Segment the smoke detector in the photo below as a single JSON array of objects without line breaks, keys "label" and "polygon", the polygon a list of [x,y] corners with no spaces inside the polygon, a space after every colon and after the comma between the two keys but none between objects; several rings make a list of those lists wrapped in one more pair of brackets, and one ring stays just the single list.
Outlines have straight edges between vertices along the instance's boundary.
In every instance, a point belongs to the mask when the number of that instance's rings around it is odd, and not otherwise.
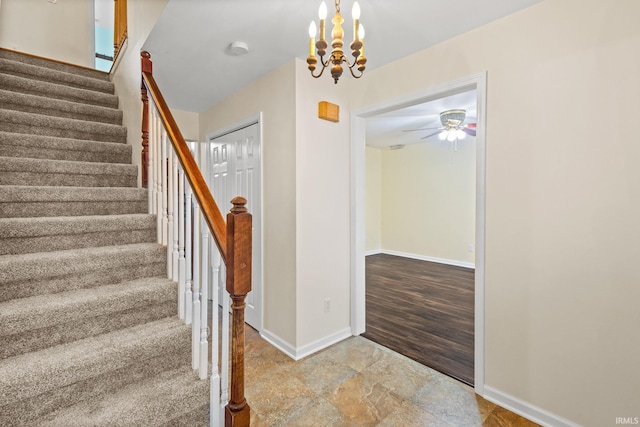
[{"label": "smoke detector", "polygon": [[230,55],[235,56],[242,56],[248,53],[249,49],[247,43],[240,41],[235,41],[230,44],[227,50]]}]

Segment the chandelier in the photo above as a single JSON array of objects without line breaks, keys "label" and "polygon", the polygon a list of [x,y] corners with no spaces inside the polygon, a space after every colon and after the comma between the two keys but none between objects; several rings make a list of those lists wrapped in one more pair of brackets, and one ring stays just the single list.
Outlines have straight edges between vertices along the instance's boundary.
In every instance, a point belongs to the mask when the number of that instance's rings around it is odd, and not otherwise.
[{"label": "chandelier", "polygon": [[[343,48],[344,43],[343,38],[344,32],[342,26],[344,20],[340,13],[340,0],[335,0],[335,6],[336,12],[332,20],[333,26],[331,34],[332,39],[331,44],[332,50],[330,55],[325,61],[324,57],[327,53],[328,44],[325,38],[325,21],[327,14],[327,7],[324,1],[321,4],[319,10],[319,40],[316,42],[317,29],[315,21],[312,21],[309,27],[309,35],[310,39],[309,52],[309,57],[307,58],[308,68],[314,78],[320,77],[326,68],[331,64],[331,74],[336,84],[343,72],[342,63],[345,63],[351,74],[355,78],[361,78],[365,69],[366,59],[364,56],[364,47],[363,43],[364,35],[364,27],[359,23],[360,13],[360,8],[358,2],[354,2],[352,11],[354,39],[350,46],[353,58],[352,62],[345,54]],[[316,48],[321,68],[318,75],[314,74],[318,60],[315,55]],[[353,72],[356,67],[359,73]]]}]

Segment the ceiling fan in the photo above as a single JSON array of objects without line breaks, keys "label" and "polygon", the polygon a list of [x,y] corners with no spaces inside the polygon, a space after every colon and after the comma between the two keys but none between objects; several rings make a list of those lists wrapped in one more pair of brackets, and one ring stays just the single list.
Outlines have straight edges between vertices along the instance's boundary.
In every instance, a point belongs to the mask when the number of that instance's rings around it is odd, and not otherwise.
[{"label": "ceiling fan", "polygon": [[466,110],[460,109],[453,109],[451,110],[447,110],[440,113],[440,120],[443,126],[435,128],[435,127],[404,130],[402,132],[408,132],[437,129],[438,130],[420,139],[425,139],[438,134],[441,140],[447,140],[451,142],[455,140],[462,139],[467,135],[476,137],[476,123],[463,124],[466,116]]}]

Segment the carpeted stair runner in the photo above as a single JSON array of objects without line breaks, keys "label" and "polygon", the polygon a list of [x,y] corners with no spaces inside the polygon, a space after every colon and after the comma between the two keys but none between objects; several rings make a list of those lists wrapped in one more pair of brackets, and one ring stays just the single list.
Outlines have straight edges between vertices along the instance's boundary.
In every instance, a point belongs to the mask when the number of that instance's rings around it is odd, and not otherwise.
[{"label": "carpeted stair runner", "polygon": [[126,144],[126,134],[113,85],[105,73],[0,49],[0,426],[208,426],[208,382],[197,379],[190,366],[190,328],[177,318],[177,285],[166,278],[166,250],[156,243],[156,217],[147,213],[147,190],[137,187],[138,168],[131,164],[132,148]]}]

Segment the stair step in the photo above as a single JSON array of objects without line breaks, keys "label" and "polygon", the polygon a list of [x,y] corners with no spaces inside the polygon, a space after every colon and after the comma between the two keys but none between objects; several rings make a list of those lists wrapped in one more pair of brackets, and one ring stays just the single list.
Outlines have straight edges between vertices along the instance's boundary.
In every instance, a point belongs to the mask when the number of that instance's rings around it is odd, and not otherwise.
[{"label": "stair step", "polygon": [[107,80],[102,79],[98,79],[64,71],[56,70],[46,67],[37,66],[19,61],[14,61],[0,57],[0,73],[10,74],[37,80],[73,87],[97,91],[110,94],[114,94],[115,92],[113,83]]},{"label": "stair step", "polygon": [[104,285],[119,283],[140,278],[166,275],[166,249],[155,243],[138,243],[125,245],[84,248],[59,251],[0,256],[0,301],[7,301],[12,299],[84,288],[93,288]]},{"label": "stair step", "polygon": [[0,240],[4,243],[0,248],[0,255],[32,253],[36,252],[64,250],[78,248],[120,245],[136,243],[151,243],[157,240],[157,224],[155,215],[143,214],[128,214],[124,215],[109,215],[87,216],[12,218],[0,218]]},{"label": "stair step", "polygon": [[53,186],[117,187],[137,187],[137,165],[83,162],[7,157],[0,157],[0,185]]},{"label": "stair step", "polygon": [[0,131],[18,133],[66,138],[107,142],[126,143],[127,133],[126,127],[114,124],[90,122],[83,120],[65,118],[12,110],[0,109]]},{"label": "stair step", "polygon": [[118,125],[122,124],[123,111],[117,109],[64,100],[48,98],[43,96],[9,91],[10,90],[0,90],[0,104],[2,108],[17,111],[39,114],[48,116],[65,118]]},{"label": "stair step", "polygon": [[48,347],[140,324],[174,315],[176,311],[177,285],[166,278],[144,278],[138,280],[103,286],[92,289],[79,289],[0,302],[0,340],[4,343],[0,349],[0,359],[32,351],[38,351]]},{"label": "stair step", "polygon": [[[89,401],[80,403],[51,414],[39,420],[39,425],[52,427],[56,426],[65,427],[72,425],[113,426],[147,426],[152,427],[163,425],[179,416],[207,404],[209,397],[208,382],[197,379],[188,367],[182,367],[163,372],[141,383],[129,385],[118,392],[100,396]],[[201,419],[199,423],[193,424],[181,424],[189,427],[208,426],[207,419]]]},{"label": "stair step", "polygon": [[52,70],[61,71],[67,73],[74,74],[100,80],[109,81],[110,77],[108,73],[91,68],[84,67],[59,61],[43,58],[28,54],[3,48],[0,48],[0,58],[18,62]]},{"label": "stair step", "polygon": [[0,217],[6,218],[27,217],[60,216],[102,215],[144,213],[148,211],[147,189],[142,188],[78,187],[20,186],[0,186]]},{"label": "stair step", "polygon": [[131,164],[132,147],[128,144],[105,142],[101,142],[44,136],[5,132],[0,132],[0,157],[20,157],[46,159],[91,162],[120,163]]},{"label": "stair step", "polygon": [[114,108],[118,108],[119,101],[116,95],[87,89],[77,88],[59,84],[8,74],[0,74],[0,87],[15,92],[44,96],[51,98],[70,101],[92,105]]},{"label": "stair step", "polygon": [[[182,393],[177,385],[183,381],[191,383],[200,382],[199,387],[208,387],[208,382],[195,380],[188,364],[190,349],[190,328],[174,317],[159,320],[12,357],[0,361],[0,388],[5,392],[0,395],[0,425],[8,425],[13,416],[32,417],[31,408],[36,409],[36,415],[44,416],[51,422],[66,420],[65,409],[95,408],[96,402],[104,402],[110,396],[119,397],[125,395],[128,400],[148,399],[153,402],[165,397],[163,391],[178,396]],[[143,393],[157,389],[156,398],[152,395],[134,397],[135,393],[127,393],[130,387],[137,388],[147,383],[150,388]],[[147,377],[155,375],[144,367],[149,364],[161,372],[157,378],[168,378],[169,382],[164,386]],[[62,425],[97,425],[92,422],[88,423],[71,420]],[[58,414],[48,418],[47,412],[58,409]],[[177,371],[180,375],[171,375],[179,365],[187,365]],[[124,407],[113,406],[112,411],[124,410]],[[44,419],[28,425],[43,425]]]}]

